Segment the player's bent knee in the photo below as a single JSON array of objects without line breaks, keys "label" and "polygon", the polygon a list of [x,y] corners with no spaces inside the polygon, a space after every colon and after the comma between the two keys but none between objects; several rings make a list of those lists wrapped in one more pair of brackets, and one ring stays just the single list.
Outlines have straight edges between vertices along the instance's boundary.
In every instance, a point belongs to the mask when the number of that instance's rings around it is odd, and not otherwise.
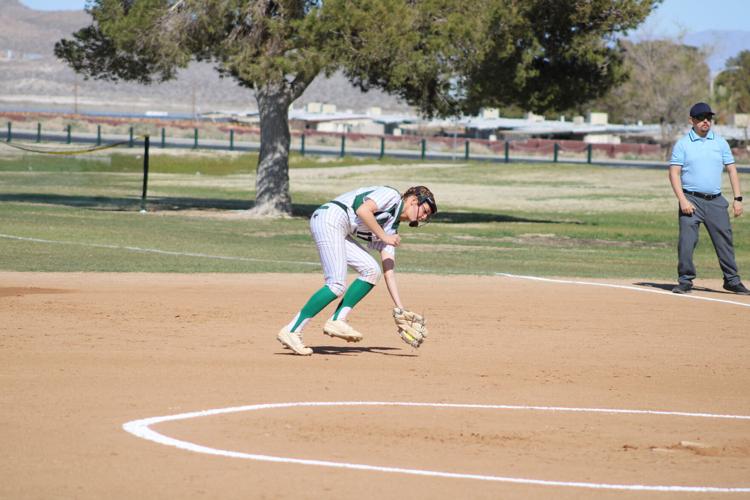
[{"label": "player's bent knee", "polygon": [[341,282],[327,282],[326,285],[337,297],[339,297],[343,295],[346,289],[346,284]]},{"label": "player's bent knee", "polygon": [[379,268],[372,268],[361,272],[360,277],[362,280],[373,285],[377,284],[382,274]]}]

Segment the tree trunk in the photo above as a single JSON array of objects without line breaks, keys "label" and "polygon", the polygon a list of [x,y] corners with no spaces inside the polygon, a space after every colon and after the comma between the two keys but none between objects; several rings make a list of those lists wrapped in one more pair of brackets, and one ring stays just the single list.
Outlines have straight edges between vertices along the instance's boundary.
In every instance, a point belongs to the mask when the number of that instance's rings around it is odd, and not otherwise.
[{"label": "tree trunk", "polygon": [[252,216],[263,217],[282,217],[291,215],[292,211],[291,199],[289,191],[289,182],[288,163],[291,137],[288,122],[288,109],[293,99],[288,89],[284,83],[270,83],[256,87],[256,97],[258,102],[261,133],[259,158],[256,176],[256,196],[255,205],[249,212]]}]

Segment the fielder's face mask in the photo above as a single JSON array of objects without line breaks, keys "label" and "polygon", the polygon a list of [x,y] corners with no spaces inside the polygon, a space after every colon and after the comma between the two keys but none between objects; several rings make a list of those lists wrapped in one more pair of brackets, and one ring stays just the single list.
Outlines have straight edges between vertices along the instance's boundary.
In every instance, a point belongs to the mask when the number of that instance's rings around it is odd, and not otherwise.
[{"label": "fielder's face mask", "polygon": [[[428,195],[423,194],[421,195],[417,195],[417,217],[414,221],[410,221],[409,224],[410,227],[418,227],[423,226],[430,222],[432,216],[437,213],[437,207],[435,201]],[[430,213],[426,216],[425,220],[420,223],[419,216],[421,207],[426,203],[430,208]]]}]

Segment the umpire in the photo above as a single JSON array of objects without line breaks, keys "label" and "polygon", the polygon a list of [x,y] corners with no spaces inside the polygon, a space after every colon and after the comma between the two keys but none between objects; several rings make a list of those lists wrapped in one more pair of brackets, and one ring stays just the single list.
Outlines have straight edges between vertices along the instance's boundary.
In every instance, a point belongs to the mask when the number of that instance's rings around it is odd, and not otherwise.
[{"label": "umpire", "polygon": [[733,193],[733,214],[738,218],[743,212],[740,182],[732,153],[727,141],[710,129],[715,114],[707,103],[699,102],[690,109],[691,130],[675,143],[670,162],[669,177],[672,188],[679,202],[678,284],[672,291],[679,294],[690,293],[696,273],[692,254],[698,242],[700,223],[704,224],[712,240],[724,278],[724,289],[741,295],[750,295],[750,291],[741,282],[734,254],[732,230],[728,213],[728,202],[721,196],[722,170],[726,167]]}]

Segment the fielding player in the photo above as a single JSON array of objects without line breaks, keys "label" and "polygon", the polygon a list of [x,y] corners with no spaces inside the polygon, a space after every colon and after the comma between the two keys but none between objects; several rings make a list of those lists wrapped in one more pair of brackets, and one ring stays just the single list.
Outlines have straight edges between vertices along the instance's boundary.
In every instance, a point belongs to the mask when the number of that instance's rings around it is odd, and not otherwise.
[{"label": "fielding player", "polygon": [[[402,194],[393,188],[384,186],[369,186],[348,192],[321,206],[311,215],[310,226],[312,236],[317,246],[326,284],[314,293],[289,324],[283,327],[276,337],[283,345],[300,355],[310,355],[313,351],[303,343],[302,331],[309,321],[337,297],[344,295],[333,315],[324,325],[324,334],[351,342],[360,341],[364,336],[348,324],[346,319],[350,311],[377,283],[381,275],[381,268],[372,255],[354,239],[357,238],[368,242],[368,247],[380,253],[383,274],[388,291],[395,305],[394,314],[399,333],[404,341],[415,347],[420,345],[427,333],[422,317],[405,309],[400,298],[395,277],[395,248],[402,242],[398,232],[400,221],[409,221],[409,227],[418,227],[438,211],[432,192],[425,186],[411,187]],[[347,289],[347,265],[357,271],[359,275]]]}]

